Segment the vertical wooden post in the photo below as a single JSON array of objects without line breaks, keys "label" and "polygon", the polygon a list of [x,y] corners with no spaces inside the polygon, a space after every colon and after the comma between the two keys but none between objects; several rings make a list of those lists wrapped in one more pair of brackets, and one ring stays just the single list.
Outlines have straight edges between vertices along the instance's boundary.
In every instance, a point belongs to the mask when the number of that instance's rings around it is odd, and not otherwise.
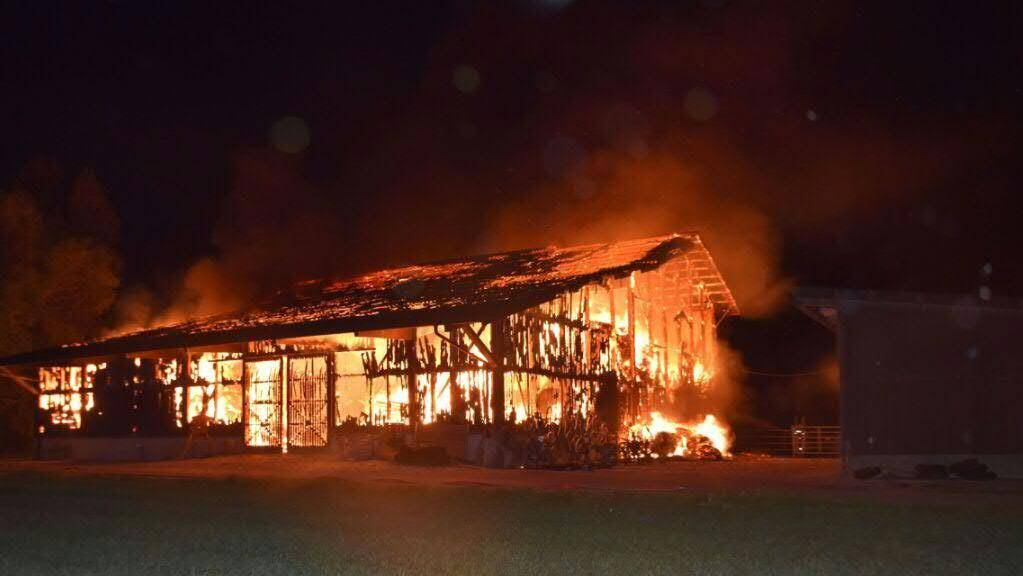
[{"label": "vertical wooden post", "polygon": [[627,295],[627,323],[629,345],[631,350],[631,357],[629,360],[629,374],[630,382],[635,382],[636,368],[635,363],[637,355],[636,352],[636,319],[635,296],[635,272],[629,276]]},{"label": "vertical wooden post", "polygon": [[332,351],[326,355],[326,372],[327,382],[326,386],[327,402],[327,427],[326,431],[327,437],[327,446],[332,448],[334,435],[334,429],[336,421],[336,368],[335,364],[336,354]]},{"label": "vertical wooden post", "polygon": [[436,407],[437,401],[436,392],[437,372],[438,360],[436,356],[436,350],[431,346],[424,346],[424,355],[429,354],[427,361],[430,368],[430,372],[427,376],[430,396],[430,423],[436,422]]},{"label": "vertical wooden post", "polygon": [[629,403],[631,412],[633,418],[641,412],[640,404],[643,400],[643,395],[636,382],[636,373],[637,375],[636,362],[637,355],[636,346],[636,318],[635,295],[635,274],[634,272],[629,275],[627,287],[627,322],[629,347],[631,356],[628,362],[628,383],[632,398]]},{"label": "vertical wooden post", "polygon": [[661,317],[663,345],[662,359],[659,363],[661,368],[661,375],[662,381],[666,386],[670,372],[668,366],[670,354],[670,336],[668,322],[667,310],[662,299],[661,310]]},{"label": "vertical wooden post", "polygon": [[282,355],[279,361],[280,367],[279,377],[280,393],[280,436],[281,450],[283,454],[288,454],[289,436],[289,423],[288,419],[289,403],[288,395],[289,377],[289,364],[287,355]]},{"label": "vertical wooden post", "polygon": [[416,352],[416,339],[404,339],[404,345],[406,353],[406,361],[407,363],[406,374],[408,390],[408,411],[409,425],[414,439],[417,432],[419,421],[418,382],[417,376],[418,372],[418,360]]},{"label": "vertical wooden post", "polygon": [[186,433],[190,433],[190,423],[188,414],[189,412],[190,400],[189,396],[191,384],[193,383],[193,376],[191,368],[191,354],[186,346],[183,350],[183,364],[179,371],[182,376],[181,380],[184,384],[182,391],[182,416],[183,424],[182,428]]},{"label": "vertical wooden post", "polygon": [[[450,367],[448,387],[448,391],[450,396],[450,414],[452,421],[461,422],[465,420],[465,412],[462,408],[461,402],[462,394],[457,380],[460,351],[455,346],[448,344],[448,360]],[[461,337],[456,326],[447,327],[450,342],[461,342]],[[457,412],[461,409],[461,413]]]},{"label": "vertical wooden post", "polygon": [[592,336],[590,328],[590,322],[591,322],[589,301],[590,299],[589,286],[585,286],[582,291],[582,297],[583,319],[584,327],[582,335],[583,348],[583,360],[584,364],[582,372],[589,373],[591,365],[591,340]]},{"label": "vertical wooden post", "polygon": [[243,355],[242,364],[242,380],[241,384],[242,388],[242,431],[243,445],[248,448],[249,442],[249,401],[248,397],[249,379],[249,371],[248,364]]},{"label": "vertical wooden post", "polygon": [[491,396],[491,410],[493,414],[493,422],[499,429],[505,422],[505,352],[504,317],[492,321],[490,325],[491,334],[490,351],[494,358],[492,391]]}]

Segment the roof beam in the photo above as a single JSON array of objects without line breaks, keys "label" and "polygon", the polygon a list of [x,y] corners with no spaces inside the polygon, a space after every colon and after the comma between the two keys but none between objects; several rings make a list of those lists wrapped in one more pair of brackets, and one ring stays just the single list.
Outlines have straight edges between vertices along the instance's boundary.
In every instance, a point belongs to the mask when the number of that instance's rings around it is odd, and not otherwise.
[{"label": "roof beam", "polygon": [[7,378],[32,395],[38,396],[40,392],[35,385],[36,383],[29,378],[18,374],[8,367],[0,365],[0,374]]},{"label": "roof beam", "polygon": [[480,329],[479,333],[476,333],[471,326],[466,325],[464,331],[477,349],[486,359],[490,367],[495,367],[499,364],[494,355],[489,348],[483,341],[481,337],[482,332],[486,328],[486,324],[483,324]]}]

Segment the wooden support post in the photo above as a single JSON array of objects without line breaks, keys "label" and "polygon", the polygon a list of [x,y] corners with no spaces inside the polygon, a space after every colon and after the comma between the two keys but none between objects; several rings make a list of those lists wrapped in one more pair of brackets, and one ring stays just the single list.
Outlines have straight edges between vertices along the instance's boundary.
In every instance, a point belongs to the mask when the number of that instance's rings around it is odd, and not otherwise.
[{"label": "wooden support post", "polygon": [[190,403],[190,389],[194,376],[191,369],[191,355],[187,347],[183,349],[182,360],[182,365],[179,369],[180,379],[183,383],[182,394],[182,419],[183,423],[182,428],[186,433],[190,433],[190,423],[188,415]]},{"label": "wooden support post", "polygon": [[430,404],[430,422],[436,422],[436,405],[437,401],[436,394],[436,390],[437,372],[431,372],[429,376]]},{"label": "wooden support post", "polygon": [[326,385],[327,405],[327,415],[326,442],[328,447],[332,447],[334,439],[334,429],[337,417],[336,412],[336,369],[335,364],[336,356],[332,351],[326,355],[326,373],[327,381]]},{"label": "wooden support post", "polygon": [[667,312],[662,300],[661,311],[662,336],[663,340],[662,358],[660,362],[662,384],[663,382],[666,386],[670,373],[668,367],[671,345]]},{"label": "wooden support post", "polygon": [[287,454],[290,440],[289,435],[289,410],[290,406],[289,401],[289,363],[287,355],[282,355],[279,361],[280,369],[279,375],[280,397],[280,435],[281,449],[282,453]]},{"label": "wooden support post", "polygon": [[448,356],[448,360],[450,367],[448,386],[448,390],[450,397],[450,408],[452,421],[461,422],[465,420],[465,412],[461,405],[462,394],[458,380],[458,371],[459,359],[462,352],[449,342],[461,342],[461,337],[456,326],[452,326],[447,328],[449,333]]},{"label": "wooden support post", "polygon": [[633,272],[629,278],[627,294],[627,315],[628,339],[632,357],[629,360],[629,374],[630,382],[634,382],[637,371],[635,364],[637,355],[636,352],[636,318],[635,295],[635,273]]},{"label": "wooden support post", "polygon": [[627,287],[627,322],[629,347],[631,356],[628,360],[628,384],[631,398],[629,403],[631,412],[630,416],[634,418],[641,412],[640,404],[643,396],[636,382],[637,371],[636,366],[637,353],[636,348],[636,318],[635,295],[635,272],[629,275]]},{"label": "wooden support post", "polygon": [[242,390],[242,431],[243,445],[248,448],[249,436],[249,408],[248,404],[249,400],[248,396],[249,380],[249,363],[243,357],[242,364],[241,386]]},{"label": "wooden support post", "polygon": [[[613,285],[609,282],[605,285],[608,293],[609,310],[610,314],[612,340],[616,340],[618,335],[617,328],[617,314],[614,290]],[[619,351],[616,344],[610,351],[610,362],[613,369],[618,370],[617,364]]]},{"label": "wooden support post", "polygon": [[585,327],[582,332],[583,356],[583,371],[589,373],[591,369],[591,341],[592,337],[591,330],[591,322],[589,301],[590,297],[589,286],[585,286],[582,291],[583,322]]},{"label": "wooden support post", "polygon": [[493,373],[493,380],[491,396],[491,408],[493,415],[493,422],[499,429],[505,422],[505,352],[504,318],[499,318],[492,321],[490,325],[491,333],[490,352],[494,361],[492,369]]},{"label": "wooden support post", "polygon": [[417,376],[419,370],[415,339],[405,339],[404,343],[406,354],[407,370],[406,374],[408,391],[408,409],[409,425],[415,439],[419,423],[418,381]]}]

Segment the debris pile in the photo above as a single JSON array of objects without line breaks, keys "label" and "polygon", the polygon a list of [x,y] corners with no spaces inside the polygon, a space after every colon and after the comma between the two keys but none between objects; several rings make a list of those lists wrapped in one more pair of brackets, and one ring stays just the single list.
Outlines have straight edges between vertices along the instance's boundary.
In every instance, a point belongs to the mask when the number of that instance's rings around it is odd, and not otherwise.
[{"label": "debris pile", "polygon": [[537,415],[525,422],[521,428],[525,435],[525,449],[524,468],[562,469],[610,467],[616,463],[618,447],[615,435],[610,433],[603,423],[582,419],[573,420],[561,426]]}]

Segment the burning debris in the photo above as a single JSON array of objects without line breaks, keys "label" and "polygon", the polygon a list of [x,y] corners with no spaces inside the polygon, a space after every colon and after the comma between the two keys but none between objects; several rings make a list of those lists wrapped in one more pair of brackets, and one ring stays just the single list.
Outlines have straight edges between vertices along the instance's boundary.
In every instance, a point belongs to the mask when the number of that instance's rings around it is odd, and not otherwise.
[{"label": "burning debris", "polygon": [[648,422],[640,422],[630,426],[628,444],[630,458],[645,457],[667,458],[672,457],[701,460],[720,460],[731,455],[729,451],[730,441],[728,429],[720,424],[713,415],[706,415],[702,421],[687,423],[675,422],[667,419],[658,412],[651,412]]}]

